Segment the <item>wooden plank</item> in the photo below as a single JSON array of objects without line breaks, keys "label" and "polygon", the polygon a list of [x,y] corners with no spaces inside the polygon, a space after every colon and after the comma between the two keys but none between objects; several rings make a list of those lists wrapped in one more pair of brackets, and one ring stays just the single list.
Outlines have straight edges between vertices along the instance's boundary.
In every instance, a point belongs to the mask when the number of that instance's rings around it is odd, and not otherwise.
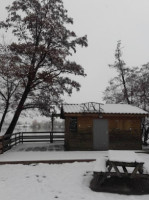
[{"label": "wooden plank", "polygon": [[40,160],[24,161],[2,161],[1,160],[0,165],[9,164],[21,164],[25,165],[36,164],[42,163],[53,164],[61,164],[66,163],[81,162],[92,162],[97,160],[95,159],[73,159],[69,160]]},{"label": "wooden plank", "polygon": [[62,131],[52,131],[54,132],[51,131],[44,131],[46,132],[40,131],[42,132],[21,132],[24,134],[35,134],[33,133],[38,134],[40,134],[45,133],[50,134],[50,132],[52,132],[54,134],[59,133],[64,134],[66,132]]},{"label": "wooden plank", "polygon": [[138,163],[134,169],[131,175],[131,178],[134,178],[139,170],[141,167],[142,169],[142,164]]},{"label": "wooden plank", "polygon": [[109,163],[108,169],[109,173],[111,171],[112,167],[111,163],[110,165]]},{"label": "wooden plank", "polygon": [[143,164],[142,167],[141,166],[138,170],[140,174],[143,174]]},{"label": "wooden plank", "polygon": [[118,177],[121,177],[121,174],[118,168],[114,162],[111,162],[112,167],[114,168],[116,172]]},{"label": "wooden plank", "polygon": [[116,166],[120,166],[131,167],[136,167],[138,163],[139,164],[144,164],[144,162],[125,162],[113,161],[109,161],[108,159],[107,163],[110,162],[114,162]]},{"label": "wooden plank", "polygon": [[128,173],[127,168],[123,165],[122,167],[125,174],[128,175]]},{"label": "wooden plank", "polygon": [[[136,173],[135,178],[149,178],[149,174],[137,174]],[[104,172],[106,175],[107,176],[111,176],[109,177],[116,176],[117,176],[117,173],[115,172]],[[126,175],[125,173],[121,173],[121,177],[131,177],[131,173],[129,173]],[[97,174],[95,175],[101,175],[101,173],[104,173],[102,172],[93,172]]]},{"label": "wooden plank", "polygon": [[[46,142],[50,142],[49,143],[51,142],[48,140],[43,140],[39,139],[41,140],[24,140],[23,143],[27,143],[28,142],[29,143],[34,142],[32,143],[36,142],[34,143],[39,142],[44,142],[42,143]],[[64,142],[64,140],[53,140],[53,142],[60,142],[60,141]]]}]

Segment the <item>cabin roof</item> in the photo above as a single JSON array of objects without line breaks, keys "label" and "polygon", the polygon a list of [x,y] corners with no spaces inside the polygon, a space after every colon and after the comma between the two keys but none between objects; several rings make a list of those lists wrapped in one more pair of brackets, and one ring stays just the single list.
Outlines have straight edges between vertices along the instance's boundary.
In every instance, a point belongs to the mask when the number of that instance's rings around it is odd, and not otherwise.
[{"label": "cabin roof", "polygon": [[148,115],[148,112],[147,112],[142,109],[138,108],[138,107],[126,104],[102,104],[90,102],[89,103],[77,104],[64,104],[62,108],[63,108],[63,113],[75,113],[79,114],[84,113],[95,113],[112,114],[135,114]]}]

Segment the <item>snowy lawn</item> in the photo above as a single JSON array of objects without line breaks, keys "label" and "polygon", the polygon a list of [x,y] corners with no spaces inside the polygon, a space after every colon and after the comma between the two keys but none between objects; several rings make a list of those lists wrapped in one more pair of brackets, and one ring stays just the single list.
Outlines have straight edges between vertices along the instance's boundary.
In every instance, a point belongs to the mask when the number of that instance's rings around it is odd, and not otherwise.
[{"label": "snowy lawn", "polygon": [[149,200],[149,195],[137,196],[130,196],[114,194],[106,193],[93,192],[89,187],[90,181],[92,178],[92,170],[95,162],[91,163],[83,163],[63,164],[57,165],[39,164],[34,166],[32,165],[6,165],[0,166],[0,196],[2,200],[56,200],[54,199],[63,200],[109,200],[141,200]]},{"label": "snowy lawn", "polygon": [[[113,194],[107,193],[93,192],[89,187],[90,182],[92,178],[93,169],[96,162],[86,163],[78,163],[77,162],[70,164],[53,164],[21,165],[0,165],[0,199],[5,200],[56,200],[54,199],[63,200],[112,200],[149,200],[149,195],[136,196],[132,195],[128,196],[124,195]],[[98,151],[99,152],[37,152],[40,156],[44,156],[45,153],[49,154],[49,158],[53,159],[55,155],[57,159],[61,157],[61,159],[72,158],[94,158],[98,157],[99,159],[107,155],[107,152],[102,152]],[[146,161],[146,166],[149,171],[149,154],[143,154],[138,154],[143,161]],[[16,155],[15,158],[17,158],[17,153],[15,152],[6,152],[5,154],[1,155],[3,159],[6,158],[10,158],[13,154]],[[30,153],[30,158],[32,157],[34,152],[23,152],[24,155]]]}]

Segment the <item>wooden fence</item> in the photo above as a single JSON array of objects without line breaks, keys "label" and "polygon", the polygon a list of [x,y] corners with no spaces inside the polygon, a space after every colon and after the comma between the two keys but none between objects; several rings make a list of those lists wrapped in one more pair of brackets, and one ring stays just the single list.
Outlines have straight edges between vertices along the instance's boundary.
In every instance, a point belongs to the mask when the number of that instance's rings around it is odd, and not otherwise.
[{"label": "wooden fence", "polygon": [[55,131],[51,132],[20,132],[14,133],[11,135],[5,135],[0,138],[0,152],[2,153],[10,149],[14,146],[15,146],[20,143],[38,142],[47,142],[51,143],[60,141],[64,142],[64,132],[61,131],[57,132],[59,131],[54,132]]}]

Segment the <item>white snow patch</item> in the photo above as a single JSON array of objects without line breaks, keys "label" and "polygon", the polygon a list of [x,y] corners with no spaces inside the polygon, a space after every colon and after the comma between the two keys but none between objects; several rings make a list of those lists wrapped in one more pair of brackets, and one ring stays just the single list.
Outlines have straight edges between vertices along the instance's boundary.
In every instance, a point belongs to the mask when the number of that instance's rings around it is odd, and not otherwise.
[{"label": "white snow patch", "polygon": [[106,172],[107,171],[106,164],[106,160],[108,159],[102,158],[96,160],[95,165],[93,171],[96,172]]},{"label": "white snow patch", "polygon": [[132,151],[116,150],[109,150],[108,155],[109,160],[113,161],[128,162],[142,162],[142,161],[138,155],[134,152]]}]

